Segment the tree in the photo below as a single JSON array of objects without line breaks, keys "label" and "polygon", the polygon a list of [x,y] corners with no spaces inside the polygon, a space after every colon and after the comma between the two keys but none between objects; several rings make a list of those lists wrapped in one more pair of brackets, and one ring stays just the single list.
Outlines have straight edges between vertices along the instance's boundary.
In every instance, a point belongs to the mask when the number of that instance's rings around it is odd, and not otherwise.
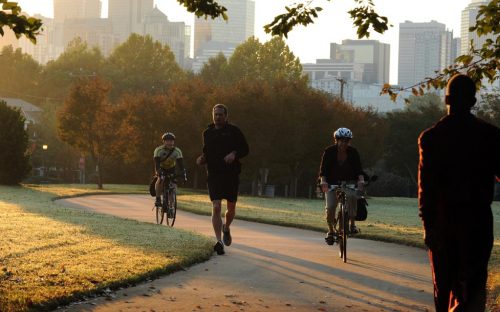
[{"label": "tree", "polygon": [[8,0],[0,0],[0,2],[2,5],[2,10],[0,10],[0,35],[4,35],[3,27],[6,26],[10,28],[13,31],[17,38],[20,38],[24,34],[28,39],[34,43],[36,43],[36,36],[39,34],[42,24],[41,20],[39,19],[24,16],[21,7],[15,2],[11,2]]},{"label": "tree", "polygon": [[409,179],[415,188],[417,184],[418,152],[417,140],[420,133],[427,128],[434,124],[437,120],[445,115],[444,105],[440,100],[438,96],[434,94],[428,94],[424,96],[411,96],[409,107],[402,111],[391,112],[386,114],[387,123],[389,128],[385,143],[385,153],[384,157],[387,169],[392,172]]},{"label": "tree", "polygon": [[290,50],[282,38],[275,37],[262,45],[256,37],[252,37],[238,46],[229,60],[228,71],[232,81],[236,80],[245,79],[262,80],[270,82],[274,81],[285,80],[293,82],[303,80],[302,68],[300,61]]},{"label": "tree", "polygon": [[497,91],[483,95],[480,102],[474,107],[477,112],[477,116],[498,127],[500,127],[500,94],[497,89]]},{"label": "tree", "polygon": [[76,38],[70,42],[64,52],[56,60],[48,62],[43,71],[40,84],[41,86],[39,94],[43,97],[57,100],[62,103],[64,98],[67,96],[71,86],[76,82],[82,79],[100,76],[102,76],[102,69],[105,59],[98,47],[89,47],[87,43],[80,38]]},{"label": "tree", "polygon": [[4,101],[0,101],[0,143],[2,147],[0,150],[0,184],[14,185],[22,181],[30,171],[29,156],[27,153],[28,141],[28,135],[24,128],[25,119],[24,118],[19,110],[8,107]]},{"label": "tree", "polygon": [[107,61],[106,77],[113,82],[113,92],[112,96],[116,98],[121,94],[125,92],[133,93],[135,92],[164,93],[170,84],[183,78],[185,74],[176,62],[174,56],[169,47],[153,40],[151,36],[142,36],[135,34],[131,34],[127,41],[117,47],[109,57]]},{"label": "tree", "polygon": [[72,86],[70,93],[58,115],[59,125],[59,135],[61,140],[76,148],[80,151],[90,156],[96,166],[97,182],[98,189],[103,189],[103,171],[105,164],[107,158],[116,154],[116,140],[121,140],[116,134],[119,118],[114,118],[113,113],[113,108],[108,101],[107,98],[110,88],[109,83],[98,77],[82,78]]},{"label": "tree", "polygon": [[352,144],[358,149],[364,169],[373,167],[382,157],[385,149],[384,140],[387,134],[388,127],[383,117],[376,112],[370,109],[356,107],[337,98],[335,98],[328,109],[328,131],[330,142],[332,137],[333,131],[341,127],[346,127],[352,130],[354,136]]},{"label": "tree", "polygon": [[206,82],[213,84],[217,84],[222,85],[231,83],[231,79],[229,79],[228,74],[228,60],[221,51],[215,57],[209,58],[208,62],[204,64],[198,76]]},{"label": "tree", "polygon": [[282,38],[276,37],[263,44],[255,37],[250,37],[236,48],[229,60],[220,54],[216,58],[211,58],[207,64],[205,64],[200,73],[200,77],[209,83],[233,84],[241,80],[257,80],[270,82],[284,80],[291,82],[301,81],[306,79],[302,72],[302,67],[299,60],[290,50]]},{"label": "tree", "polygon": [[[381,94],[388,94],[394,102],[401,91],[410,90],[416,95],[422,95],[431,88],[440,89],[444,88],[450,77],[459,72],[466,72],[476,83],[479,88],[484,77],[491,83],[500,79],[500,29],[500,0],[491,0],[487,5],[481,6],[474,26],[470,27],[470,31],[474,31],[480,36],[491,34],[496,38],[487,40],[482,47],[475,49],[472,42],[469,54],[459,56],[452,65],[440,72],[436,70],[436,76],[427,78],[416,85],[405,88],[397,88],[387,83],[382,87]],[[265,31],[273,35],[286,36],[295,26],[300,25],[306,26],[314,22],[314,18],[318,18],[318,13],[322,11],[322,7],[312,7],[312,1],[299,1],[291,6],[285,6],[286,12],[275,17],[272,22],[264,26]],[[379,33],[384,33],[390,25],[387,17],[381,16],[375,11],[375,6],[372,0],[353,0],[357,5],[348,12],[353,20],[354,26],[357,30],[358,38],[370,37],[370,28]],[[225,7],[212,0],[178,0],[178,2],[186,7],[189,12],[194,12],[197,17],[216,18],[220,16],[226,20],[230,17]]]},{"label": "tree", "polygon": [[[287,36],[292,29],[298,25],[306,26],[314,22],[313,19],[318,17],[318,13],[322,11],[322,7],[311,7],[313,1],[299,1],[291,6],[285,6],[286,13],[276,16],[272,22],[264,26],[264,30],[272,35]],[[377,32],[382,33],[388,29],[388,19],[377,14],[374,9],[374,5],[372,0],[352,0],[358,5],[348,12],[353,20],[353,24],[357,28],[358,38],[369,37],[370,33],[370,27]],[[181,5],[185,6],[188,11],[194,13],[198,17],[213,18],[222,17],[225,21],[230,17],[231,11],[228,18],[227,9],[214,0],[177,0]]]},{"label": "tree", "polygon": [[30,55],[22,53],[20,48],[15,50],[10,45],[4,47],[0,53],[0,71],[2,74],[0,77],[0,94],[5,97],[23,97],[27,93],[33,93],[38,87],[39,78],[41,71],[41,67]]}]

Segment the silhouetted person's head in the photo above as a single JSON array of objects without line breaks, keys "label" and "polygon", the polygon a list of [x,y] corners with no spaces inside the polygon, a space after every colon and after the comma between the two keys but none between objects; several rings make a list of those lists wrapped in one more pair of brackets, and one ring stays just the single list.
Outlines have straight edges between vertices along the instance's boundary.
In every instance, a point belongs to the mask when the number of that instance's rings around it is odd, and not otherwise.
[{"label": "silhouetted person's head", "polygon": [[449,113],[458,113],[469,112],[476,102],[476,98],[475,96],[476,90],[476,86],[474,82],[471,78],[466,75],[462,74],[457,74],[450,79],[447,85],[446,91],[445,102],[449,107]]}]

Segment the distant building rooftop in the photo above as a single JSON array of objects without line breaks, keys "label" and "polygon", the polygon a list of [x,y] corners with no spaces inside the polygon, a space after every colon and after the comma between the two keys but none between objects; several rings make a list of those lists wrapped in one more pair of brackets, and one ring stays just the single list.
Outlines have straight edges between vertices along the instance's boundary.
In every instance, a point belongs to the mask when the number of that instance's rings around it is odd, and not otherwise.
[{"label": "distant building rooftop", "polygon": [[15,98],[6,98],[0,97],[0,100],[4,101],[8,104],[7,105],[11,107],[20,109],[21,113],[22,113],[26,120],[26,123],[32,123],[34,124],[39,122],[41,113],[43,110],[36,106],[32,104],[21,99]]}]

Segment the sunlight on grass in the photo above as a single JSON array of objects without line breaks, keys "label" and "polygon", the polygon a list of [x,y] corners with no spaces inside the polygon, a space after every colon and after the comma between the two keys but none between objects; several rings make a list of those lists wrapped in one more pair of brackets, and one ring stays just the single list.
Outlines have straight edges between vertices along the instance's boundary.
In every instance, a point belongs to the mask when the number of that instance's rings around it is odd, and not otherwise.
[{"label": "sunlight on grass", "polygon": [[[51,199],[54,195],[63,196],[91,193],[96,190],[46,186],[42,187],[29,186],[25,187],[0,187],[0,226],[2,233],[0,240],[0,311],[21,311],[36,307],[46,309],[90,293],[94,293],[109,287],[122,286],[177,270],[182,267],[207,259],[211,254],[211,241],[194,233],[160,226],[62,207],[53,203]],[[118,192],[129,192],[133,187],[117,190]]]}]

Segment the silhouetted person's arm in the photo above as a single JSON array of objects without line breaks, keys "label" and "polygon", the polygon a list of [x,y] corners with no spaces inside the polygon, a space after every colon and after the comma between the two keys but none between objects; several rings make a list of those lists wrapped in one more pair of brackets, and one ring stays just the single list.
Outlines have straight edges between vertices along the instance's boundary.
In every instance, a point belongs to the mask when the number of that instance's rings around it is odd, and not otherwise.
[{"label": "silhouetted person's arm", "polygon": [[434,147],[430,144],[428,133],[423,133],[420,137],[418,142],[419,148],[419,166],[418,170],[419,202],[419,215],[422,220],[424,228],[424,236],[425,244],[431,249],[440,248],[440,240],[436,233],[438,206],[438,198],[437,194],[438,189],[436,172],[438,172],[438,167],[435,162],[435,157],[432,152]]}]

